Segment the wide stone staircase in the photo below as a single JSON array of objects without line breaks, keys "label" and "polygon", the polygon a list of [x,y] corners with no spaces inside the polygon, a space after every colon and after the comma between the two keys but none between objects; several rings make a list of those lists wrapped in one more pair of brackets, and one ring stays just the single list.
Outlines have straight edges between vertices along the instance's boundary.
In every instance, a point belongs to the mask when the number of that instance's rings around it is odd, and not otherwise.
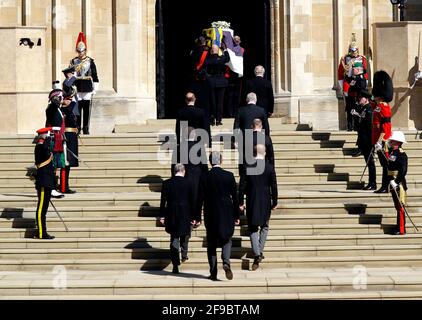
[{"label": "wide stone staircase", "polygon": [[[172,275],[169,254],[169,236],[158,222],[161,182],[170,177],[170,153],[162,149],[163,142],[174,129],[174,120],[151,120],[145,125],[119,125],[108,135],[81,136],[80,156],[84,163],[71,171],[71,187],[79,192],[53,201],[68,227],[68,233],[50,204],[47,224],[49,232],[57,237],[52,242],[32,239],[37,198],[33,183],[26,176],[26,168],[33,164],[33,135],[0,136],[0,299],[55,299],[274,299],[355,299],[422,298],[422,235],[415,230],[407,218],[407,234],[403,236],[390,235],[396,218],[390,195],[361,191],[360,176],[365,165],[363,157],[352,157],[356,139],[356,133],[312,131],[310,127],[284,124],[282,119],[270,119],[271,134],[274,145],[279,193],[279,206],[272,214],[264,259],[257,271],[249,271],[253,261],[245,216],[233,236],[232,265],[235,280],[227,281],[219,261],[219,281],[213,282],[205,279],[209,275],[204,225],[194,230],[189,245],[189,260],[181,266],[181,275]],[[408,210],[415,224],[422,230],[422,190],[419,186],[422,175],[422,140],[418,133],[408,131],[405,136],[409,142],[405,148],[409,157],[408,190]],[[224,151],[224,167],[237,175],[237,151],[230,148],[229,137],[232,120],[227,119],[221,127],[213,128],[214,141],[213,149]],[[381,171],[377,162],[378,183]]]}]

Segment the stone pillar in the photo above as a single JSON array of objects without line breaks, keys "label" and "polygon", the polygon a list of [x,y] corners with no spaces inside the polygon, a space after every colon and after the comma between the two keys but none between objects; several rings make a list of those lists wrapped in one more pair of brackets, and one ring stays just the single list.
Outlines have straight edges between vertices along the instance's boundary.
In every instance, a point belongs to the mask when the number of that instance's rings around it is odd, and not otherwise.
[{"label": "stone pillar", "polygon": [[[9,57],[7,63],[0,64],[0,112],[0,133],[16,133],[20,134],[27,133],[34,133],[35,130],[45,125],[45,109],[47,105],[46,88],[47,71],[45,67],[46,63],[46,49],[45,45],[46,31],[46,27],[0,27],[0,55],[4,57]],[[31,41],[24,41],[25,38]]]},{"label": "stone pillar", "polygon": [[422,80],[418,81],[413,89],[409,88],[413,85],[415,79],[414,75],[420,68],[418,57],[420,55],[422,46],[422,23],[418,22],[392,22],[388,23],[374,23],[374,70],[385,70],[393,78],[394,92],[394,99],[390,104],[392,108],[392,124],[395,129],[422,129],[422,112],[421,108],[422,100]]}]

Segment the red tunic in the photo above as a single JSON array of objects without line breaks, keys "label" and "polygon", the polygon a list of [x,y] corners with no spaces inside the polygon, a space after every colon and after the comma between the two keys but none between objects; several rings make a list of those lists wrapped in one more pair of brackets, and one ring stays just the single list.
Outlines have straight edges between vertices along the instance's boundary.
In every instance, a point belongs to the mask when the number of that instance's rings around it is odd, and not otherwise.
[{"label": "red tunic", "polygon": [[382,103],[372,105],[373,109],[372,132],[372,144],[374,145],[378,140],[381,133],[385,133],[383,140],[386,141],[391,135],[391,109],[388,103],[384,102],[380,102]]}]

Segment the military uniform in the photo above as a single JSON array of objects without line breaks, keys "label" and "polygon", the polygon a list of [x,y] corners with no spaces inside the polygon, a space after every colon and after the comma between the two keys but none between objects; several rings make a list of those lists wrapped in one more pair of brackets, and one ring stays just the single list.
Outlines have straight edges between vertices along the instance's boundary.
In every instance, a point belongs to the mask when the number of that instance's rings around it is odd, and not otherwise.
[{"label": "military uniform", "polygon": [[367,60],[365,56],[358,54],[358,48],[356,43],[355,34],[353,34],[351,43],[349,46],[349,53],[343,57],[341,59],[338,69],[338,77],[340,89],[342,90],[345,100],[345,105],[347,120],[347,130],[350,131],[354,129],[353,117],[350,111],[355,108],[357,95],[362,90],[366,89],[368,77],[367,70]]},{"label": "military uniform", "polygon": [[[65,123],[64,116],[60,109],[60,105],[62,97],[62,90],[54,89],[50,94],[50,103],[46,110],[46,120],[45,127],[51,127],[54,135],[53,158],[53,164],[55,169],[65,167],[64,142]],[[57,97],[59,100],[54,99]]]},{"label": "military uniform", "polygon": [[369,103],[361,107],[359,114],[359,121],[357,126],[358,132],[357,146],[364,156],[365,161],[368,165],[369,178],[368,185],[363,189],[368,190],[376,190],[376,169],[374,159],[372,153],[371,155],[373,145],[372,140],[372,113],[373,115],[371,104]]},{"label": "military uniform", "polygon": [[[89,134],[89,131],[92,95],[99,89],[99,81],[97,73],[97,69],[94,60],[90,57],[85,55],[82,57],[79,56],[74,58],[70,61],[70,66],[75,68],[77,80],[76,85],[78,91],[77,96],[80,117],[78,117],[78,124],[80,129],[83,121],[83,134]],[[80,33],[77,42],[76,50],[79,52],[85,52],[87,47],[86,43],[86,39],[83,33]]]},{"label": "military uniform", "polygon": [[[54,238],[47,233],[46,221],[46,217],[51,197],[51,193],[55,186],[55,179],[53,161],[53,155],[50,149],[50,138],[38,138],[34,152],[35,160],[35,164],[37,168],[36,185],[38,200],[36,212],[36,220],[37,230],[34,238],[45,239],[50,239]],[[37,131],[40,135],[45,134],[52,129],[50,128],[44,128]]]},{"label": "military uniform", "polygon": [[62,111],[65,116],[65,132],[66,144],[67,160],[65,168],[61,168],[60,185],[60,191],[63,193],[76,193],[69,189],[69,183],[70,167],[79,167],[78,155],[78,138],[77,117],[75,113],[75,109],[77,109],[77,103],[73,101],[66,107],[62,107]]},{"label": "military uniform", "polygon": [[407,186],[405,177],[407,173],[408,163],[408,158],[405,152],[402,148],[399,148],[391,151],[388,158],[388,162],[387,166],[388,170],[388,183],[393,179],[398,186],[395,192],[391,186],[390,191],[393,198],[394,203],[397,213],[397,226],[396,234],[406,234],[405,223],[405,213],[403,208],[401,204],[406,205],[406,196]]},{"label": "military uniform", "polygon": [[393,98],[393,85],[391,77],[384,71],[377,71],[374,75],[373,87],[372,94],[377,102],[376,104],[373,104],[372,138],[372,145],[377,146],[379,142],[382,146],[383,150],[377,150],[379,160],[383,170],[382,181],[382,185],[380,189],[375,192],[379,193],[387,192],[388,181],[387,174],[387,163],[386,156],[388,159],[388,152],[386,142],[390,137],[392,133],[391,130],[392,127],[391,120],[392,115],[389,103]]}]

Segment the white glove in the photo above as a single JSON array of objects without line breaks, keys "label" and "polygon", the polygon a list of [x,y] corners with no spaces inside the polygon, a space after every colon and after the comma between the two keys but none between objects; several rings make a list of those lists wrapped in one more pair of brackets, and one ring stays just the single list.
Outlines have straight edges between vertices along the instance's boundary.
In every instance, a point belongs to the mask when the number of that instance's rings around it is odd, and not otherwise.
[{"label": "white glove", "polygon": [[391,188],[395,189],[399,186],[398,185],[395,181],[396,180],[391,180],[390,183]]},{"label": "white glove", "polygon": [[382,146],[381,143],[377,142],[374,146],[374,150],[377,152],[382,150]]}]

